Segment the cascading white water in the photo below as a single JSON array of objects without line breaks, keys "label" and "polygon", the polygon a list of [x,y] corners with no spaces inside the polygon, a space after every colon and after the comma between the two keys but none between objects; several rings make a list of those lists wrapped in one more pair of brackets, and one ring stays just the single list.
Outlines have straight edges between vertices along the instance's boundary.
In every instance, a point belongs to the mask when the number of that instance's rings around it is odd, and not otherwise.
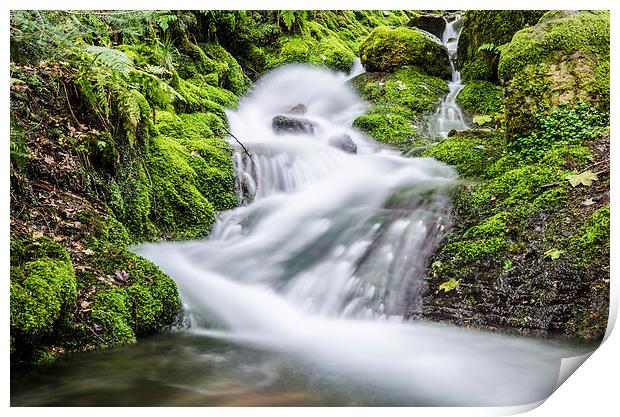
[{"label": "cascading white water", "polygon": [[450,60],[451,70],[451,79],[448,84],[449,92],[440,104],[435,114],[431,119],[431,132],[442,137],[447,137],[450,130],[464,130],[468,129],[461,109],[456,101],[458,95],[464,86],[462,82],[460,72],[456,66],[458,43],[462,27],[462,16],[458,15],[450,20],[444,17],[446,24],[442,39],[443,44],[446,46]]},{"label": "cascading white water", "polygon": [[[548,396],[556,383],[559,360],[567,351],[546,346],[543,342],[401,321],[403,306],[418,302],[420,290],[424,287],[424,268],[446,225],[449,203],[446,191],[456,182],[454,170],[432,159],[404,157],[383,147],[351,128],[353,119],[364,112],[365,105],[346,84],[348,76],[316,68],[288,65],[265,76],[235,110],[228,113],[230,130],[249,149],[251,157],[240,149],[234,154],[237,173],[248,197],[244,205],[222,214],[209,238],[194,242],[149,244],[135,250],[155,263],[176,280],[187,309],[193,317],[193,332],[211,337],[220,337],[287,354],[315,368],[341,374],[350,381],[370,387],[396,404],[510,405],[537,401]],[[271,120],[300,103],[308,110],[301,117],[314,124],[314,135],[274,134]],[[330,145],[331,137],[346,134],[357,144],[357,154],[350,154]],[[206,329],[216,323],[223,330]]]}]

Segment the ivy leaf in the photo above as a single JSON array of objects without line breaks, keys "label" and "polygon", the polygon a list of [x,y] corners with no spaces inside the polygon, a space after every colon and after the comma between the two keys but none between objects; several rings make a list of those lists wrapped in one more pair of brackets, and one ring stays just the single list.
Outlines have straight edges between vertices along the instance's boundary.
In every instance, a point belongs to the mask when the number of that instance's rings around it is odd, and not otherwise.
[{"label": "ivy leaf", "polygon": [[544,258],[550,258],[551,260],[555,260],[559,258],[564,252],[565,251],[559,250],[554,248],[549,250],[544,254]]},{"label": "ivy leaf", "polygon": [[450,278],[449,280],[439,285],[438,289],[441,291],[442,289],[444,292],[448,292],[453,290],[459,286],[460,282],[460,280],[455,280],[454,278]]},{"label": "ivy leaf", "polygon": [[576,187],[581,184],[588,187],[592,185],[592,181],[597,181],[598,179],[597,174],[592,172],[590,169],[579,174],[570,175],[566,177],[572,187]]},{"label": "ivy leaf", "polygon": [[473,122],[480,126],[485,125],[483,124],[489,123],[493,120],[492,116],[488,115],[478,115],[473,117]]}]

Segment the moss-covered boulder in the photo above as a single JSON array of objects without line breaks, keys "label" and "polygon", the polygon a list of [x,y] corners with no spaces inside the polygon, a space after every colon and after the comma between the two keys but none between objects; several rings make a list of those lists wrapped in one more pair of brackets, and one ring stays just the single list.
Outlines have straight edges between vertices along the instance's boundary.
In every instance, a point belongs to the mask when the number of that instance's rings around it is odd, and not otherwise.
[{"label": "moss-covered boulder", "polygon": [[428,75],[416,67],[406,66],[391,73],[381,72],[367,72],[357,77],[351,81],[352,86],[364,99],[369,101],[371,105],[367,113],[357,118],[354,122],[354,126],[381,142],[391,145],[405,151],[411,148],[425,143],[425,116],[435,110],[440,100],[449,91],[446,83],[440,78]]},{"label": "moss-covered boulder", "polygon": [[497,68],[499,60],[499,50],[500,46],[510,42],[514,33],[523,28],[536,24],[545,11],[529,10],[470,10],[465,13],[461,35],[459,39],[458,52],[459,64],[462,68],[461,73],[464,81],[477,80],[497,81]]},{"label": "moss-covered boulder", "polygon": [[448,78],[451,72],[448,54],[445,46],[428,36],[414,29],[406,27],[391,28],[386,26],[380,26],[373,30],[360,46],[360,54],[361,62],[368,71],[393,71],[405,65],[417,66],[430,75],[444,78]]},{"label": "moss-covered boulder", "polygon": [[502,48],[498,70],[500,78],[506,87],[506,110],[507,136],[510,141],[516,136],[526,136],[538,127],[537,118],[549,114],[562,103],[575,104],[581,100],[601,112],[609,112],[609,70],[610,32],[609,11],[564,12],[553,11],[544,15],[536,26],[524,29],[516,33],[511,42]]},{"label": "moss-covered boulder", "polygon": [[69,255],[63,246],[46,237],[38,240],[11,239],[11,246],[10,319],[11,351],[20,361],[30,356],[36,361],[44,360],[45,356],[39,357],[42,352],[40,345],[49,339],[71,320],[77,297],[75,273]]},{"label": "moss-covered boulder", "polygon": [[422,152],[423,156],[433,157],[456,167],[463,180],[462,187],[455,193],[453,210],[454,224],[431,261],[427,276],[427,288],[420,306],[411,310],[409,315],[472,327],[482,327],[518,333],[545,335],[561,335],[590,340],[602,338],[607,324],[609,288],[609,181],[604,169],[597,183],[590,187],[572,187],[566,177],[584,170],[591,165],[606,166],[609,162],[608,152],[609,136],[601,132],[594,142],[550,147],[537,162],[522,157],[507,146],[501,133],[486,131],[466,131],[456,133]]}]

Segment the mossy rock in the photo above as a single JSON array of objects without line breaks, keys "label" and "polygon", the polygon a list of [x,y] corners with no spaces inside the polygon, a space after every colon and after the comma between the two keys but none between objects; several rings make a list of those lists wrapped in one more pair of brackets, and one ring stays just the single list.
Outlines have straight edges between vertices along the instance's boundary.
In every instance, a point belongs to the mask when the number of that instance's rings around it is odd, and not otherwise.
[{"label": "mossy rock", "polygon": [[360,47],[360,54],[361,62],[368,71],[393,71],[405,65],[416,65],[430,75],[447,78],[451,75],[450,63],[446,47],[417,30],[405,27],[393,28],[385,26],[380,26],[373,30]]},{"label": "mossy rock", "polygon": [[[478,80],[497,81],[497,69],[499,58],[499,47],[511,41],[514,33],[523,28],[537,23],[539,19],[545,12],[537,10],[470,10],[465,13],[462,30],[458,47],[458,58],[462,76],[465,81]],[[489,47],[484,49],[483,45]]]},{"label": "mossy rock", "polygon": [[480,80],[468,81],[457,96],[457,100],[462,109],[471,115],[492,115],[501,111],[503,106],[503,88],[488,81]]},{"label": "mossy rock", "polygon": [[41,344],[53,338],[56,333],[71,320],[77,296],[75,273],[69,255],[64,247],[48,238],[33,240],[16,238],[11,240],[10,320],[11,348],[20,361],[35,356],[33,352],[40,351]]},{"label": "mossy rock", "polygon": [[418,67],[406,66],[391,73],[367,72],[357,77],[350,82],[353,87],[365,100],[371,101],[371,105],[366,114],[359,117],[354,121],[354,126],[381,142],[394,146],[404,151],[424,143],[425,127],[424,119],[426,115],[435,110],[442,97],[449,91],[446,84],[441,78],[428,75]]},{"label": "mossy rock", "polygon": [[[427,276],[428,288],[423,296],[422,307],[411,311],[410,315],[467,326],[481,327],[511,332],[542,335],[559,334],[590,340],[600,338],[605,331],[608,294],[605,272],[608,268],[609,244],[609,207],[605,206],[584,217],[582,212],[591,210],[579,204],[589,192],[575,189],[568,184],[567,174],[584,170],[592,161],[593,152],[585,145],[555,146],[548,150],[538,162],[522,159],[508,147],[500,133],[487,131],[464,131],[452,135],[422,152],[422,156],[434,157],[457,168],[463,181],[453,198],[454,225],[433,257]],[[556,253],[553,259],[548,253]]]},{"label": "mossy rock", "polygon": [[499,63],[499,76],[506,86],[506,133],[509,140],[517,136],[525,136],[538,128],[537,118],[551,114],[561,103],[575,104],[581,101],[585,102],[601,112],[609,112],[609,12],[604,11],[566,12],[550,13],[544,16],[537,25],[517,32],[510,43],[503,47]]}]

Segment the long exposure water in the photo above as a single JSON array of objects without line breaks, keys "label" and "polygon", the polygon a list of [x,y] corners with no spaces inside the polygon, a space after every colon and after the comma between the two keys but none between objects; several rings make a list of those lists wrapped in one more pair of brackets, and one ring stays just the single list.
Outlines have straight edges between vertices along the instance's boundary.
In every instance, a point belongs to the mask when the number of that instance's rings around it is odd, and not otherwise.
[{"label": "long exposure water", "polygon": [[[365,103],[346,85],[350,76],[317,68],[294,65],[280,68],[265,76],[228,116],[231,133],[249,150],[249,155],[233,141],[241,207],[222,213],[210,236],[199,241],[149,244],[134,250],[155,263],[177,282],[192,327],[125,347],[98,353],[68,356],[50,366],[12,375],[11,404],[15,405],[518,405],[546,399],[556,385],[561,359],[583,351],[554,341],[500,335],[401,319],[405,307],[419,303],[427,261],[449,223],[449,189],[456,184],[455,170],[433,159],[408,158],[382,146],[351,127],[354,119],[365,111]],[[274,129],[272,118],[280,115],[302,121],[313,134]],[[357,147],[357,153],[344,152],[341,141]]]}]

